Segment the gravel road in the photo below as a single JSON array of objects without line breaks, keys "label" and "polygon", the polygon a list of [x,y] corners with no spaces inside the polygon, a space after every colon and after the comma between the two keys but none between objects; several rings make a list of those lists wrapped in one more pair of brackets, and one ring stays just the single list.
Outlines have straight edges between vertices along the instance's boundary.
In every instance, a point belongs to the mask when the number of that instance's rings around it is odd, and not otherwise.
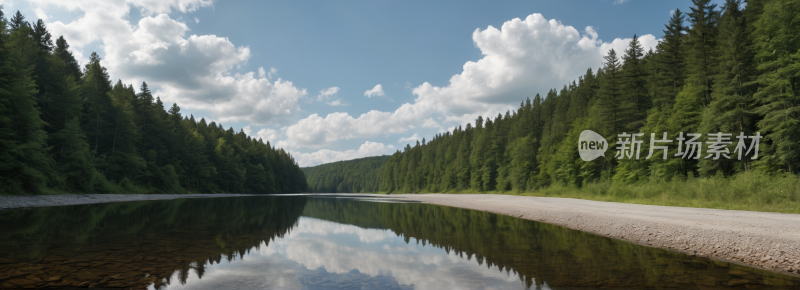
[{"label": "gravel road", "polygon": [[391,196],[428,203],[490,212],[538,221],[632,242],[637,244],[668,249],[704,257],[758,267],[780,273],[797,276],[800,271],[800,214],[789,214],[662,206],[593,201],[579,199],[479,194],[400,194]]}]

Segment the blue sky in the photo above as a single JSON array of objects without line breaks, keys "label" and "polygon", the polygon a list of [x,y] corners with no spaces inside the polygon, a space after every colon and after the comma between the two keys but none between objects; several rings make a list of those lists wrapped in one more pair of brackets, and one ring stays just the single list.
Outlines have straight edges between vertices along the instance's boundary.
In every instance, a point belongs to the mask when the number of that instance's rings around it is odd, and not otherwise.
[{"label": "blue sky", "polygon": [[602,66],[602,55],[609,49],[623,50],[634,33],[640,36],[645,47],[655,46],[673,9],[688,11],[692,1],[595,0],[575,1],[512,1],[496,3],[485,1],[334,1],[90,0],[63,1],[53,0],[12,1],[0,0],[7,16],[19,9],[30,22],[42,17],[54,36],[64,35],[79,60],[84,63],[93,50],[102,56],[112,78],[139,86],[143,80],[167,103],[177,102],[183,113],[219,122],[291,151],[301,166],[390,153],[416,141],[473,121],[479,115],[493,115],[517,107],[520,101],[572,81],[588,69]]}]

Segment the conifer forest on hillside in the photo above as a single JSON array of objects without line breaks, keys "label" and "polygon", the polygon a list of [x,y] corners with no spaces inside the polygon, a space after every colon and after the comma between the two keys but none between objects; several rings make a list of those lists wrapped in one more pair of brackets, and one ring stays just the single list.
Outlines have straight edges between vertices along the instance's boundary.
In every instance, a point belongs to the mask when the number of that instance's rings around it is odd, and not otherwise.
[{"label": "conifer forest on hillside", "polygon": [[[676,10],[664,29],[664,35],[656,50],[645,51],[635,35],[625,51],[608,51],[602,68],[595,71],[591,69],[574,81],[522,102],[517,110],[494,116],[479,117],[474,122],[397,151],[381,166],[379,174],[352,173],[373,180],[357,182],[361,184],[379,184],[378,191],[403,193],[430,192],[521,192],[544,191],[554,188],[591,188],[655,183],[659,184],[704,178],[762,180],[744,191],[766,191],[775,184],[763,180],[789,180],[795,185],[800,165],[800,36],[800,0],[749,1],[728,0],[720,7],[708,0],[694,0],[690,11]],[[603,157],[587,162],[579,157],[578,139],[583,129],[600,133],[607,140],[609,149]],[[617,155],[614,149],[631,142],[621,134],[637,135],[643,140],[639,152]],[[702,152],[686,154],[678,141],[690,140],[688,133],[701,134]],[[712,137],[721,132],[727,134],[728,142],[715,148],[728,153],[719,158],[708,158]],[[329,183],[336,178],[309,176],[309,188],[337,188]],[[671,140],[667,150],[658,150],[649,158],[651,133],[659,140]],[[778,200],[798,202],[798,187],[788,186]],[[320,166],[358,167],[344,162]],[[352,178],[345,176],[339,179],[353,184]],[[760,147],[752,151],[754,141],[760,141]],[[744,139],[745,149],[738,148],[740,139]],[[346,171],[328,169],[341,175]]]},{"label": "conifer forest on hillside", "polygon": [[0,194],[73,192],[78,193],[96,192],[167,193],[201,192],[266,193],[302,192],[306,190],[306,179],[294,159],[284,150],[250,137],[243,132],[235,132],[217,123],[182,115],[176,103],[166,109],[160,98],[154,97],[144,82],[137,88],[120,80],[112,82],[98,55],[94,53],[84,68],[80,67],[64,38],[50,35],[42,20],[28,23],[19,11],[8,19],[0,10]]}]

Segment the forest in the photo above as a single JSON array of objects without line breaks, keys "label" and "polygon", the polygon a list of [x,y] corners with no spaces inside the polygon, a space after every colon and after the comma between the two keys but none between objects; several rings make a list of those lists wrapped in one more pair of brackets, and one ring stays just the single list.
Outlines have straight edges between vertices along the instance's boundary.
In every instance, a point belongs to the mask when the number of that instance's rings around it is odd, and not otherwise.
[{"label": "forest", "polygon": [[[795,0],[751,1],[728,0],[720,7],[708,0],[694,0],[689,12],[675,10],[665,27],[663,38],[655,50],[645,51],[635,35],[624,51],[609,51],[601,68],[595,71],[590,68],[576,80],[548,92],[522,101],[518,109],[494,116],[478,117],[474,122],[397,151],[380,170],[380,175],[375,178],[381,192],[531,192],[556,187],[585,188],[601,184],[606,187],[691,180],[701,178],[762,180],[764,176],[787,178],[796,181],[800,156],[800,37],[800,2]],[[657,139],[672,139],[665,160],[657,149],[655,158],[645,158],[651,147],[649,140],[641,144],[641,158],[615,157],[620,134],[631,134],[641,133],[645,141],[654,133]],[[594,130],[607,140],[609,149],[603,157],[587,162],[579,158],[578,137],[583,130]],[[703,154],[697,158],[680,157],[683,148],[676,146],[683,133],[702,133]],[[729,152],[727,158],[706,158],[710,134],[729,133],[731,142],[718,148]],[[761,136],[759,150],[738,158],[737,137],[741,133],[745,136]],[[313,189],[329,179],[317,177],[308,182]],[[788,200],[798,202],[797,187],[793,187]],[[760,181],[759,185],[771,186],[770,182]],[[746,144],[752,148],[751,137]]]},{"label": "forest", "polygon": [[132,84],[113,83],[106,69],[101,64],[102,58],[94,52],[84,67],[80,67],[63,36],[56,38],[49,32],[42,20],[28,23],[19,11],[8,20],[0,9],[0,194],[95,193],[174,193],[197,192],[272,193],[304,192],[307,186],[305,176],[291,155],[284,150],[221,125],[181,114],[178,104],[165,105],[158,96],[154,96],[144,81],[136,90]]},{"label": "forest", "polygon": [[371,193],[379,191],[380,187],[380,170],[383,166],[390,158],[390,156],[382,156],[368,157],[345,161],[334,162],[311,167],[302,168],[308,183],[308,192],[319,193]]}]

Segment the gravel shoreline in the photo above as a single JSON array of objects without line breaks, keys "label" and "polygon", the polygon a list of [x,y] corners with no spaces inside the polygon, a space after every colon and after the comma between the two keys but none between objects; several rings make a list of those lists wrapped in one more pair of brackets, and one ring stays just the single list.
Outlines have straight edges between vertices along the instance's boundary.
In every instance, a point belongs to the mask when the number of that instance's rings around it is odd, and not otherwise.
[{"label": "gravel shoreline", "polygon": [[484,211],[542,222],[653,247],[668,249],[688,254],[760,268],[797,277],[800,271],[800,214],[791,214],[647,205],[593,201],[580,199],[482,194],[399,194],[390,196],[427,203]]},{"label": "gravel shoreline", "polygon": [[[593,201],[576,199],[482,194],[396,194],[379,196],[490,212],[542,222],[653,247],[663,248],[693,255],[751,266],[793,276],[800,276],[800,214],[790,214],[646,205]],[[248,194],[68,194],[60,195],[0,196],[0,210],[23,208],[135,201],[246,196],[255,196]]]}]

